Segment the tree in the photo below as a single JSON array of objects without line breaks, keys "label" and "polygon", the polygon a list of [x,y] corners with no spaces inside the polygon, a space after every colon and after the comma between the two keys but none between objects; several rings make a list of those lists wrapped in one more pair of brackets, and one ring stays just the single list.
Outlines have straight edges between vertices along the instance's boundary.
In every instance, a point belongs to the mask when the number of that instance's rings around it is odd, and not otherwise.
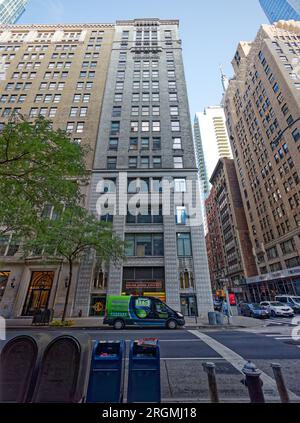
[{"label": "tree", "polygon": [[124,242],[119,239],[114,232],[111,224],[100,221],[86,210],[78,206],[74,206],[62,210],[57,216],[55,220],[44,219],[37,227],[31,238],[25,242],[23,247],[26,257],[30,256],[34,250],[43,250],[43,256],[47,259],[62,258],[67,261],[69,268],[68,285],[62,318],[62,322],[65,321],[71,286],[72,282],[74,262],[84,257],[86,253],[92,249],[106,263],[113,261],[116,265],[122,261],[124,257]]},{"label": "tree", "polygon": [[47,204],[56,205],[78,201],[80,197],[78,180],[86,177],[87,173],[84,164],[85,151],[70,140],[65,131],[52,129],[52,123],[41,116],[32,123],[19,114],[5,125],[0,135],[0,196],[1,200],[0,217],[0,235],[9,232],[14,232],[23,235],[28,233],[37,223],[44,208]]}]

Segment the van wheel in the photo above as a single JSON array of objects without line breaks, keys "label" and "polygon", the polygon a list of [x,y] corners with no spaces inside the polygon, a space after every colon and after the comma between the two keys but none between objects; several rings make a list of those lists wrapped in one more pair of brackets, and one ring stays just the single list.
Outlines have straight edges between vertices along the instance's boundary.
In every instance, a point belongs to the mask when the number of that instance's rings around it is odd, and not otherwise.
[{"label": "van wheel", "polygon": [[173,330],[177,329],[177,322],[174,320],[171,320],[167,321],[166,325],[167,329]]},{"label": "van wheel", "polygon": [[123,320],[119,319],[118,319],[114,321],[113,326],[115,330],[123,330],[125,327],[125,322]]}]

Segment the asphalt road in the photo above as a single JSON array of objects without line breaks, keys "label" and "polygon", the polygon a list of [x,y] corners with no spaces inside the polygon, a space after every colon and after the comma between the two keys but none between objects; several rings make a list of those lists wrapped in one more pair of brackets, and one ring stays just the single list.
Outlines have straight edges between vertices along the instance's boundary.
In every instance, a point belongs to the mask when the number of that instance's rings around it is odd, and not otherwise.
[{"label": "asphalt road", "polygon": [[[284,335],[270,331],[266,328],[265,332],[255,333],[247,331],[229,330],[209,330],[205,331],[180,329],[175,331],[159,330],[146,330],[134,329],[117,332],[112,330],[77,330],[68,331],[70,335],[83,334],[88,334],[92,340],[118,340],[123,339],[127,341],[127,355],[129,348],[129,341],[147,337],[159,338],[161,350],[161,369],[162,397],[164,402],[173,401],[209,401],[207,377],[202,365],[205,361],[215,363],[220,397],[222,401],[249,401],[247,389],[241,383],[243,376],[241,369],[246,360],[251,360],[263,373],[264,383],[267,400],[272,401],[276,399],[277,393],[272,371],[270,364],[277,361],[281,364],[288,388],[294,401],[300,402],[300,342],[294,342],[291,338],[291,329],[287,328]],[[37,329],[24,331],[8,330],[8,339],[20,334],[37,335]],[[60,330],[47,332],[53,337],[66,333]]]}]

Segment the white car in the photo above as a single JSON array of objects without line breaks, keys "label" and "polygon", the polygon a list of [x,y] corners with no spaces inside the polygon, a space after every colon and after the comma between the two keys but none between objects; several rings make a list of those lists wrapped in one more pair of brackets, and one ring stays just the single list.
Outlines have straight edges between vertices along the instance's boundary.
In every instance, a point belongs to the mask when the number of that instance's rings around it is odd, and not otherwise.
[{"label": "white car", "polygon": [[267,309],[270,313],[272,317],[280,316],[283,317],[292,317],[294,316],[294,312],[292,308],[283,304],[283,303],[276,301],[265,301],[260,303],[261,306]]}]

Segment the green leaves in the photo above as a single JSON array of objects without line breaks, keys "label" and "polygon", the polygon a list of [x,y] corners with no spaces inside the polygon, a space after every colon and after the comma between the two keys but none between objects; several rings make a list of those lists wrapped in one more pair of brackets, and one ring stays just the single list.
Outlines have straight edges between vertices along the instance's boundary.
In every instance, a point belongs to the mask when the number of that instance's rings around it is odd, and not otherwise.
[{"label": "green leaves", "polygon": [[30,255],[32,251],[42,249],[44,258],[52,258],[56,257],[63,258],[70,262],[77,260],[83,256],[91,249],[105,262],[109,262],[111,260],[116,263],[120,262],[124,257],[124,243],[115,234],[111,225],[100,221],[86,210],[78,206],[74,206],[63,209],[55,220],[45,219],[38,224],[32,238],[28,240],[24,243],[24,247],[25,255]]},{"label": "green leaves", "polygon": [[79,200],[80,193],[77,181],[87,176],[84,164],[85,151],[79,146],[71,142],[71,141],[63,130],[52,130],[51,122],[41,117],[32,123],[27,121],[19,115],[15,120],[6,124],[0,136],[0,223],[2,232],[13,230],[26,235],[30,227],[34,227],[42,211],[47,204],[57,205],[69,202],[73,203]]}]

